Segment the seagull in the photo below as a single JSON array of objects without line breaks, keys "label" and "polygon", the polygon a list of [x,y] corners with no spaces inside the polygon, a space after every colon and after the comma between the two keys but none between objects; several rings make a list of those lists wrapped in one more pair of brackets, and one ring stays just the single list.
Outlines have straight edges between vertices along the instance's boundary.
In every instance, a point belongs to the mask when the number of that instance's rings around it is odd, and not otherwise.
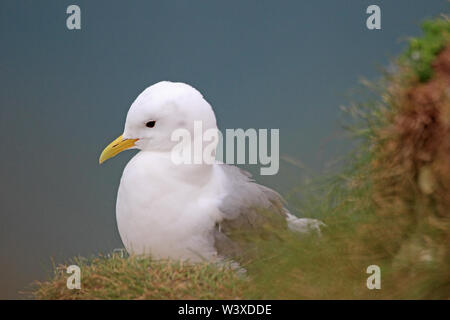
[{"label": "seagull", "polygon": [[198,141],[193,124],[200,121],[204,130],[218,130],[214,110],[198,90],[185,83],[164,81],[151,85],[141,93],[131,105],[126,118],[123,134],[108,145],[103,151],[99,159],[100,164],[125,150],[132,149],[140,150],[128,163],[124,169],[117,194],[116,211],[117,226],[123,243],[129,254],[142,255],[158,259],[170,259],[195,261],[219,261],[223,259],[240,257],[245,251],[245,245],[237,239],[236,234],[246,234],[254,230],[261,230],[267,224],[275,224],[297,232],[307,232],[314,230],[319,233],[323,223],[315,219],[297,218],[285,208],[283,199],[277,192],[254,181],[249,173],[237,167],[217,161],[205,161],[201,163],[177,163],[174,159],[174,151],[179,143],[173,139],[173,132],[180,129],[191,134],[192,143]]}]

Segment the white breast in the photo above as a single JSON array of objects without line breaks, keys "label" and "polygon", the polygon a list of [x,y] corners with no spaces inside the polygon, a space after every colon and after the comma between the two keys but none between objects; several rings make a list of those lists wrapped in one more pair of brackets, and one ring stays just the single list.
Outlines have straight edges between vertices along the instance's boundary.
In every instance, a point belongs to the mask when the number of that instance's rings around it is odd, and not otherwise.
[{"label": "white breast", "polygon": [[211,233],[217,221],[221,220],[221,214],[217,208],[222,198],[223,192],[221,188],[223,178],[215,166],[200,165],[194,166],[181,165],[177,166],[170,160],[170,154],[141,151],[129,162],[124,170],[118,192],[116,214],[119,232],[123,242],[128,252],[136,254],[149,254],[156,258],[189,259],[195,261],[205,259],[210,260],[214,258],[216,254]]}]

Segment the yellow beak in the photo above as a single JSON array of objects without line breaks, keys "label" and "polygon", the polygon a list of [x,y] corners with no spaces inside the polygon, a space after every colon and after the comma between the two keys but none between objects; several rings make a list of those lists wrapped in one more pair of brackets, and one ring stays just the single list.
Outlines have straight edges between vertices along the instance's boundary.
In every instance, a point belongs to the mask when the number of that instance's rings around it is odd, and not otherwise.
[{"label": "yellow beak", "polygon": [[115,156],[121,152],[135,146],[135,142],[140,139],[123,139],[122,135],[121,135],[107,146],[103,151],[101,155],[100,154],[99,163],[101,164],[107,160]]}]

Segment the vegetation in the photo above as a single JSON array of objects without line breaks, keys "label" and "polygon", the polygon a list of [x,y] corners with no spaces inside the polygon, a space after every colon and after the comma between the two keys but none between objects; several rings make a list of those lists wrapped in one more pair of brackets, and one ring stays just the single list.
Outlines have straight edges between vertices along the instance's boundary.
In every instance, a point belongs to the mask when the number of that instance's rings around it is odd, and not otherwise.
[{"label": "vegetation", "polygon": [[[240,263],[248,271],[241,276],[231,268],[208,264],[192,265],[166,261],[158,262],[147,259],[108,257],[76,262],[82,269],[82,290],[66,290],[65,266],[57,267],[53,278],[36,286],[35,297],[39,299],[180,299],[184,298],[211,299],[259,298],[266,299],[390,299],[450,299],[450,99],[448,89],[450,85],[450,22],[445,17],[424,23],[424,37],[411,40],[407,52],[399,59],[397,72],[386,76],[380,83],[368,85],[377,98],[369,103],[352,105],[345,110],[357,120],[348,128],[360,144],[348,160],[347,166],[339,173],[295,190],[288,199],[303,216],[321,218],[326,224],[321,237],[311,235],[302,237],[286,232],[257,243],[257,252],[252,251],[251,259]],[[366,285],[368,265],[378,265],[382,271],[382,290],[368,290]]]},{"label": "vegetation", "polygon": [[403,57],[404,61],[405,62],[410,64],[414,72],[422,82],[429,80],[432,76],[433,71],[432,66],[432,62],[436,56],[444,47],[446,43],[448,43],[450,35],[450,26],[447,19],[437,19],[433,20],[430,20],[423,23],[422,28],[424,32],[424,36],[420,38],[412,38],[409,42],[409,47]]},{"label": "vegetation", "polygon": [[[135,257],[123,257],[118,254],[114,254],[107,256],[95,257],[91,259],[76,258],[66,265],[62,265],[55,268],[53,278],[50,282],[36,283],[36,291],[32,294],[39,299],[226,299],[234,299],[239,297],[239,286],[241,282],[237,273],[228,266],[218,266],[210,264],[193,264],[171,261],[156,261]],[[69,276],[66,272],[67,266],[73,264],[78,265],[81,269],[81,290],[67,290],[67,280]]]}]

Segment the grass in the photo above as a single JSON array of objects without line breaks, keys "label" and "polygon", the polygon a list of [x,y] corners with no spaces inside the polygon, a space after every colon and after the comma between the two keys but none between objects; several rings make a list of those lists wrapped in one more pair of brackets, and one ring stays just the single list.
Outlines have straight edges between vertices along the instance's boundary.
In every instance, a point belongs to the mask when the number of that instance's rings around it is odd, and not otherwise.
[{"label": "grass", "polygon": [[[448,36],[450,25],[448,18],[440,18],[424,23],[424,37],[411,40],[408,50],[398,61],[398,73],[388,75],[379,83],[367,85],[376,98],[366,103],[352,105],[344,109],[355,118],[348,130],[360,143],[347,160],[347,165],[337,174],[320,178],[293,191],[287,201],[303,216],[321,218],[327,225],[322,236],[311,235],[302,237],[288,232],[283,232],[256,243],[250,259],[240,262],[247,271],[246,276],[239,276],[230,268],[209,264],[188,265],[177,262],[114,256],[82,259],[57,267],[51,279],[36,284],[34,296],[40,299],[321,299],[450,299],[450,120],[450,98],[447,90],[450,82],[450,44]],[[71,290],[66,289],[66,266],[73,263],[82,268],[82,290]],[[376,264],[381,268],[381,290],[367,290],[367,266]]]},{"label": "grass", "polygon": [[450,35],[450,25],[446,19],[436,19],[434,20],[429,20],[423,23],[422,28],[424,32],[424,36],[420,38],[414,38],[410,39],[408,48],[403,57],[404,61],[410,64],[415,74],[421,82],[425,82],[432,77],[433,71],[431,64],[438,53],[442,50],[449,39]]},{"label": "grass", "polygon": [[[116,253],[111,255],[95,257],[90,259],[76,258],[68,263],[55,268],[52,281],[35,283],[37,289],[32,294],[39,299],[222,299],[226,298],[231,299],[239,298],[244,281],[229,267],[210,264],[191,264],[173,261],[156,261],[135,257],[122,257]],[[81,269],[81,290],[67,290],[67,280],[69,276],[66,272],[67,268],[71,264],[78,265]]]}]

